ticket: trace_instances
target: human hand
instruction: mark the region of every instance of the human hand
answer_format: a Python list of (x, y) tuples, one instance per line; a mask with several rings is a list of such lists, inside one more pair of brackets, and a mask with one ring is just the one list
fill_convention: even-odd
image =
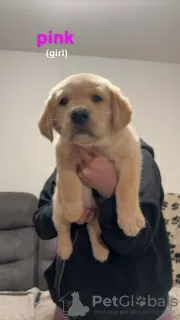
[(113, 163), (104, 157), (101, 156), (95, 157), (89, 154), (84, 148), (77, 146), (75, 146), (75, 151), (77, 155), (80, 160), (80, 164), (78, 172), (79, 177), (82, 181), (84, 183), (90, 187), (94, 189), (102, 196), (108, 198), (114, 194), (117, 183), (117, 174), (116, 169)]

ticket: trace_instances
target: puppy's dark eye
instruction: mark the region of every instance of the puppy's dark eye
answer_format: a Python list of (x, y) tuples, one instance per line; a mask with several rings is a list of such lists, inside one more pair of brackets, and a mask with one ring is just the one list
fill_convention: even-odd
[(102, 99), (100, 96), (96, 95), (95, 94), (92, 98), (92, 101), (95, 103), (97, 103), (103, 100)]
[(63, 106), (67, 105), (68, 101), (69, 100), (65, 97), (66, 98), (62, 98), (59, 103), (59, 104)]

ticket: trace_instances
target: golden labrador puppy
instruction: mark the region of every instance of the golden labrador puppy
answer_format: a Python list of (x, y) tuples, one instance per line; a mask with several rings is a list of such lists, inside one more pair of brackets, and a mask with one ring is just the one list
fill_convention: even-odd
[[(83, 214), (85, 208), (95, 208), (96, 206), (92, 196), (92, 190), (86, 186), (83, 185), (77, 174), (77, 168), (79, 161), (73, 149), (73, 145), (81, 145), (94, 155), (102, 155), (113, 161), (119, 175), (116, 191), (117, 221), (119, 226), (127, 236), (136, 236), (141, 229), (145, 226), (145, 220), (141, 212), (139, 205), (139, 190), (141, 171), (141, 155), (139, 141), (130, 124), (131, 120), (132, 110), (128, 99), (123, 96), (119, 89), (107, 80), (99, 76), (91, 74), (77, 74), (69, 77), (57, 84), (51, 91), (45, 103), (45, 109), (39, 121), (39, 126), (41, 134), (53, 141), (53, 129), (59, 133), (60, 137), (56, 145), (56, 153), (57, 171), (55, 192), (53, 198), (53, 220), (58, 236), (58, 246), (57, 253), (62, 259), (67, 260), (71, 255), (73, 248), (71, 240), (70, 231), (71, 223), (77, 222)], [(98, 221), (98, 216), (87, 225), (94, 258), (101, 262), (106, 261), (110, 252), (101, 239), (101, 230)]]

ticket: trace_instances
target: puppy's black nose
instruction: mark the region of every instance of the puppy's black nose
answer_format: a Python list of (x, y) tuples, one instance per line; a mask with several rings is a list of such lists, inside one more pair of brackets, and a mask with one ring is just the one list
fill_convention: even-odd
[(86, 123), (89, 117), (89, 115), (88, 111), (82, 108), (78, 108), (80, 109), (77, 109), (73, 111), (72, 111), (71, 115), (71, 119), (74, 124), (82, 125)]

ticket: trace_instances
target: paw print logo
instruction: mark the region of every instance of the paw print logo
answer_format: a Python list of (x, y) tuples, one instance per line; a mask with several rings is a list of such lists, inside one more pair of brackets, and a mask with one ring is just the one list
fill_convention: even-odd
[(176, 263), (180, 263), (180, 253), (176, 253), (174, 256), (173, 261), (174, 259)]
[(176, 202), (172, 204), (171, 207), (172, 210), (177, 210), (179, 207), (179, 203)]
[(168, 202), (166, 201), (164, 201), (162, 205), (162, 210), (165, 210), (168, 206)]
[(140, 296), (136, 298), (136, 304), (140, 306), (141, 307), (145, 306), (146, 305), (146, 301), (145, 297), (142, 297)]
[(176, 277), (176, 284), (179, 285), (180, 285), (180, 274), (177, 274)]

